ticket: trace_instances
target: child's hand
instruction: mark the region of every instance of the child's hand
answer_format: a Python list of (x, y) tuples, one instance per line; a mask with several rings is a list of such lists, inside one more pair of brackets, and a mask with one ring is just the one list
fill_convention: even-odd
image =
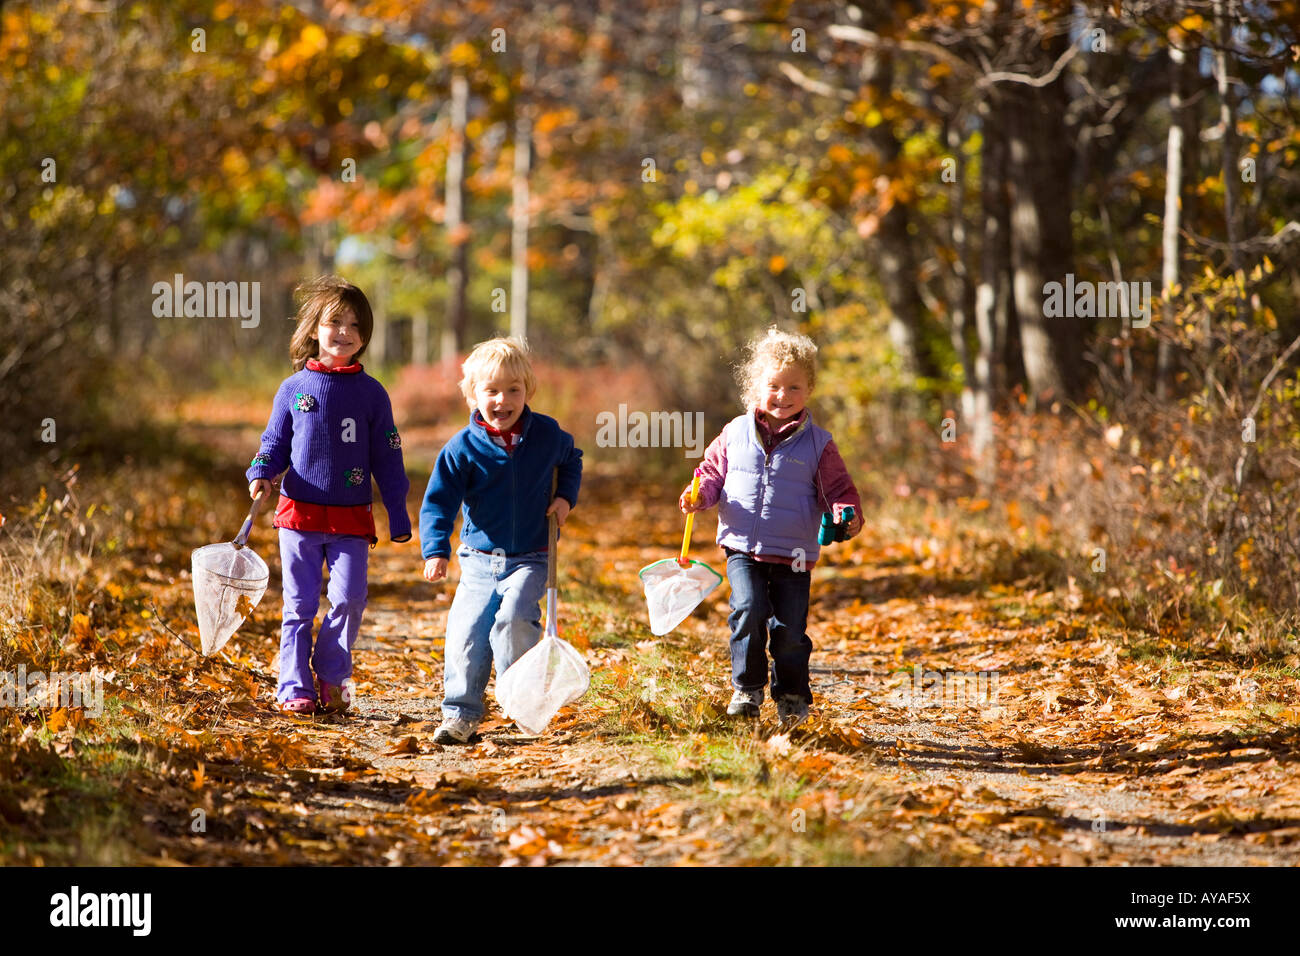
[(553, 513), (557, 516), (557, 525), (562, 526), (571, 510), (568, 500), (558, 497), (553, 500), (546, 513), (548, 517)]
[(424, 578), (431, 583), (436, 582), (445, 578), (447, 573), (448, 559), (441, 557), (435, 557), (428, 560), (425, 565), (423, 573)]
[(270, 480), (266, 479), (256, 479), (249, 483), (249, 490), (250, 498), (256, 498), (260, 490), (265, 493), (268, 499), (274, 491), (273, 486)]
[(686, 514), (707, 510), (705, 506), (697, 500), (693, 503), (691, 499), (691, 486), (687, 485), (680, 496), (679, 503), (679, 507), (682, 512)]
[[(851, 538), (857, 535), (863, 527), (864, 521), (859, 509), (854, 509), (854, 514), (847, 527), (847, 536)], [(836, 505), (834, 509), (837, 523), (843, 520), (843, 516), (844, 506)]]

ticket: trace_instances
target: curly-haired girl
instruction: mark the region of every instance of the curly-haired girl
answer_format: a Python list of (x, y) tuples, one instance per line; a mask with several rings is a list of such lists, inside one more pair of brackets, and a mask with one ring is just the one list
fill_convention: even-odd
[(814, 424), (806, 408), (816, 377), (816, 346), (808, 337), (773, 329), (750, 341), (740, 375), (745, 413), (732, 420), (709, 446), (700, 469), (701, 482), (694, 502), (687, 487), (678, 504), (686, 514), (719, 505), (718, 542), (727, 555), (727, 574), (731, 586), (730, 615), (733, 696), (727, 712), (734, 716), (758, 717), (768, 677), (766, 651), (770, 641), (772, 694), (782, 724), (793, 725), (806, 718), (812, 698), (809, 681), (809, 660), (813, 645), (806, 632), (811, 569), (819, 554), (818, 534), (822, 512), (829, 512), (838, 524), (846, 508), (854, 508), (847, 534), (856, 536), (862, 525), (860, 498), (829, 432)]

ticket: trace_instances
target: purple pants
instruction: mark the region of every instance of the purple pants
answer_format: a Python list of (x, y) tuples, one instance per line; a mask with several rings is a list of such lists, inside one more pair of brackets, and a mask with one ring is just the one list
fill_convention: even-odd
[[(352, 652), (367, 601), (367, 567), (369, 544), (364, 537), (323, 532), (310, 532), (279, 528), (283, 592), (283, 617), (277, 699), (281, 702), (294, 698), (317, 699), (312, 672), (324, 683), (341, 684), (352, 675)], [(321, 622), (313, 651), (312, 630), (320, 600), (324, 565), (329, 567), (327, 595), (331, 607)]]

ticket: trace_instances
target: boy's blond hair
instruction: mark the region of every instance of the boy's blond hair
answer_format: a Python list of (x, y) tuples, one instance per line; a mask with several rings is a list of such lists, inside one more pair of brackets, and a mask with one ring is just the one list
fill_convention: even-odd
[(528, 344), (514, 337), (499, 337), (477, 344), (462, 365), (463, 376), (458, 385), (470, 408), (476, 405), (474, 393), (477, 382), (489, 380), (501, 371), (523, 382), (526, 394), (525, 401), (531, 399), (537, 387), (537, 381), (530, 362)]
[(747, 359), (739, 369), (738, 376), (742, 392), (742, 400), (749, 409), (759, 403), (763, 386), (763, 373), (769, 369), (780, 371), (792, 366), (801, 369), (806, 375), (810, 394), (815, 383), (817, 346), (808, 336), (783, 331), (774, 326), (766, 332), (752, 338), (745, 348)]

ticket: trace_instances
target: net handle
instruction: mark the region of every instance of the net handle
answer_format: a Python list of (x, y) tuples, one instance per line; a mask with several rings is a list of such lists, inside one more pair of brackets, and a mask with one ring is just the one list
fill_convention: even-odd
[[(694, 511), (687, 515), (682, 547), (678, 563), (684, 567), (689, 565), (688, 555), (689, 547), (693, 527)], [(690, 499), (691, 503), (695, 504), (697, 500), (700, 477), (699, 469), (695, 469), (693, 476)]]
[[(548, 547), (547, 570), (547, 590), (552, 590), (556, 589), (557, 571), (557, 555), (558, 519), (555, 513), (551, 512), (548, 516)], [(552, 474), (551, 491), (551, 501), (553, 504), (558, 484), (558, 469), (554, 469)], [(548, 616), (550, 613), (550, 599), (548, 594)]]
[(268, 495), (265, 490), (261, 490), (256, 495), (239, 533), (231, 543), (237, 550), (243, 548), (251, 531), (253, 523), (260, 512)]

